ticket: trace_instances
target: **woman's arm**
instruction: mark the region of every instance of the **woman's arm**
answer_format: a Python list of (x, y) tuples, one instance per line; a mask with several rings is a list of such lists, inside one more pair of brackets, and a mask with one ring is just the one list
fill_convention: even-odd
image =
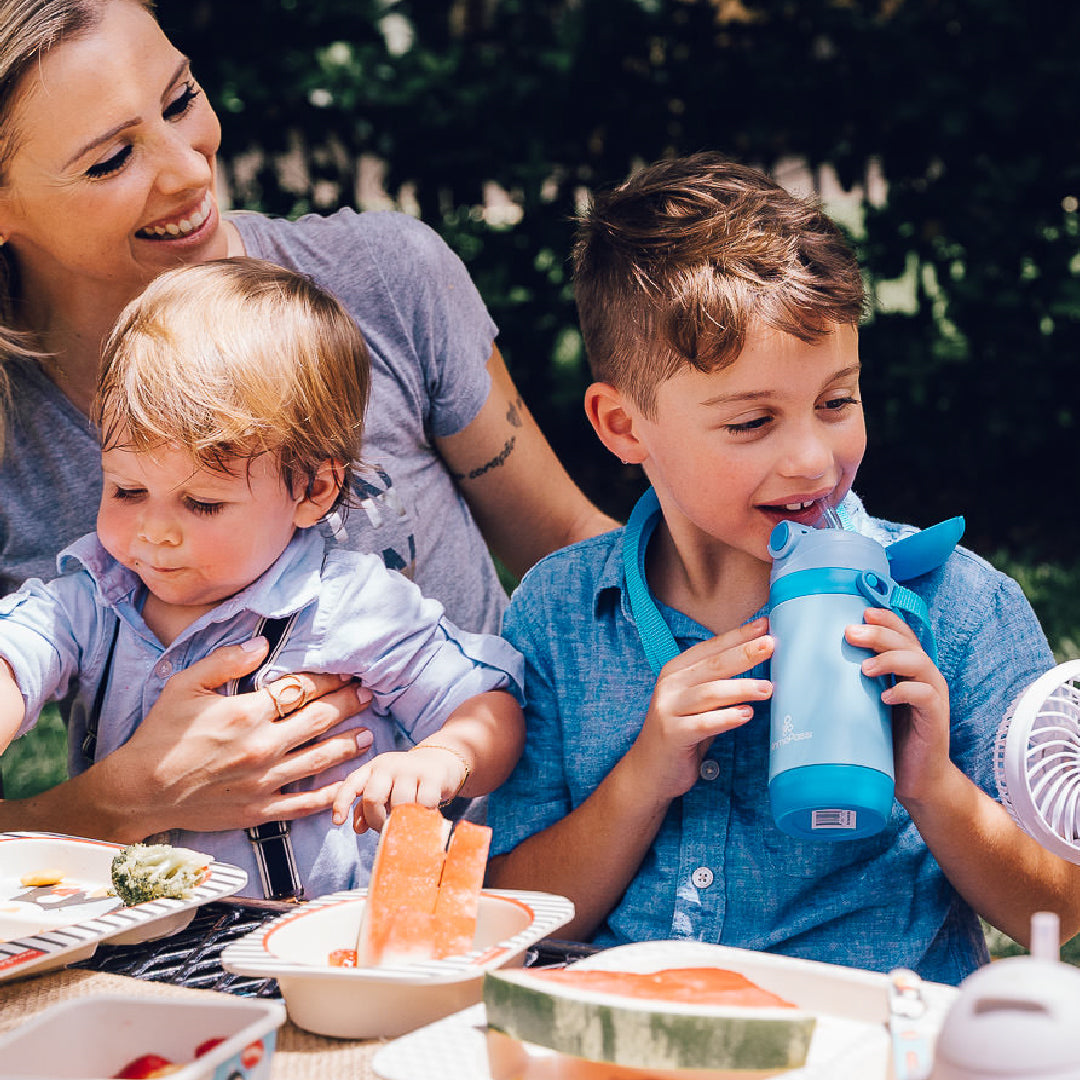
[(371, 698), (368, 692), (335, 676), (301, 676), (310, 703), (279, 721), (267, 690), (229, 697), (216, 693), (219, 687), (256, 669), (264, 658), (266, 643), (252, 652), (236, 645), (220, 649), (170, 679), (152, 709), (127, 743), (80, 775), (28, 799), (0, 801), (0, 828), (54, 831), (128, 844), (172, 827), (202, 832), (243, 828), (270, 820), (299, 818), (329, 807), (337, 784), (306, 792), (280, 793), (283, 786), (356, 758), (370, 746), (370, 735), (364, 728), (320, 739), (335, 725), (361, 711)]
[(460, 487), (487, 542), (512, 573), (519, 576), (541, 557), (565, 545), (614, 528), (618, 523), (593, 506), (564, 470), (518, 393), (498, 349), (494, 348), (487, 364), (492, 381), (488, 397), (475, 419), (462, 432), (437, 440), (438, 448)]

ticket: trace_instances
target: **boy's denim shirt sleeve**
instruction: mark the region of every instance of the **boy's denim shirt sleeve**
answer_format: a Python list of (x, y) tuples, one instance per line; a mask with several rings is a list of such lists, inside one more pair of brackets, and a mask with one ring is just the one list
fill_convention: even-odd
[[(751, 722), (714, 740), (701, 765), (698, 783), (671, 805), (655, 841), (620, 901), (593, 939), (602, 946), (649, 939), (682, 938), (763, 950), (879, 971), (905, 966), (932, 980), (956, 984), (987, 958), (981, 927), (975, 913), (952, 889), (904, 809), (895, 801), (887, 829), (867, 839), (832, 842), (794, 840), (774, 828), (768, 801), (768, 704), (757, 705)], [(504, 635), (525, 657), (527, 744), (513, 776), (488, 799), (493, 854), (504, 853), (581, 805), (633, 743), (643, 722), (655, 683), (630, 614), (621, 564), (622, 529), (551, 554), (529, 572), (513, 595), (504, 623)], [(1016, 696), (1055, 660), (1020, 586), (961, 548), (939, 569), (908, 584), (927, 601), (939, 651), (939, 665), (950, 687), (951, 757), (962, 770), (994, 798), (993, 745), (997, 727)], [(659, 605), (682, 648), (711, 636), (707, 630), (675, 610)], [(870, 518), (852, 496), (856, 528), (886, 543), (910, 529)]]

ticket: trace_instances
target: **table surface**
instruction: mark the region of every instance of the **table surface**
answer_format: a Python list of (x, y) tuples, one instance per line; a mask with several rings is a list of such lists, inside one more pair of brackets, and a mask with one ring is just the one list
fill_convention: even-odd
[[(237, 976), (222, 969), (219, 956), (226, 946), (294, 906), (224, 900), (209, 903), (198, 909), (188, 927), (167, 939), (130, 946), (99, 945), (93, 956), (68, 968), (0, 983), (0, 1035), (54, 1005), (77, 998), (104, 994), (205, 999), (221, 993), (260, 998), (280, 998), (276, 980)], [(370, 1062), (385, 1040), (339, 1040), (311, 1034), (287, 1020), (279, 1031), (271, 1071), (272, 1080), (378, 1080)], [(547, 940), (530, 949), (525, 961), (532, 966), (552, 966), (593, 953), (594, 948), (579, 943)]]

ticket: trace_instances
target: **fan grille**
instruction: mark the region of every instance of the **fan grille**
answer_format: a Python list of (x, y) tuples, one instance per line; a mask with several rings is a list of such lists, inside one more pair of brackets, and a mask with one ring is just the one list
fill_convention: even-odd
[(1073, 862), (1080, 862), (1080, 661), (1071, 661), (1047, 673), (1023, 693), (998, 730), (994, 751), (995, 774), (1001, 799), (1019, 825), (1047, 847)]

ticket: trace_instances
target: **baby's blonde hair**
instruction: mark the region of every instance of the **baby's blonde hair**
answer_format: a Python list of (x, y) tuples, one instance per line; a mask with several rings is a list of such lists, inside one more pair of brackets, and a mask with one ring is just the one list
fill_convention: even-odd
[(341, 465), (343, 480), (335, 507), (348, 495), (352, 465), (360, 460), (363, 418), (370, 386), (369, 356), (359, 328), (337, 300), (305, 276), (261, 260), (243, 257), (210, 261), (164, 272), (123, 310), (105, 346), (92, 417), (99, 427), (103, 449), (121, 447), (143, 453), (167, 444), (188, 450), (199, 466), (231, 474), (233, 462), (267, 453), (276, 455), (289, 492), (307, 491), (321, 466), (328, 461)]

